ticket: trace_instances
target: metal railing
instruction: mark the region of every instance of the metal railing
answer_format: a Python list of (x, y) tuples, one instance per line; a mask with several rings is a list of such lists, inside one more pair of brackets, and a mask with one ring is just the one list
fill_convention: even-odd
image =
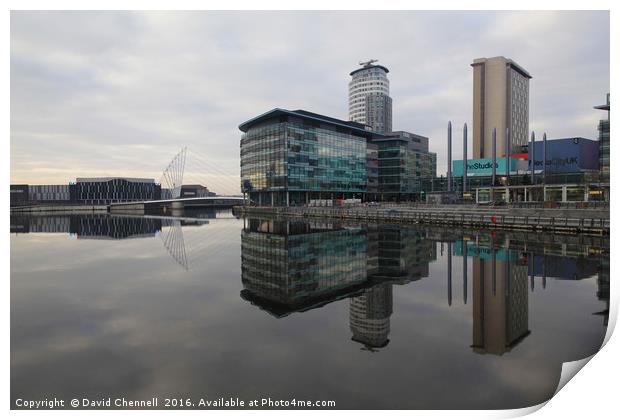
[(490, 211), (472, 211), (468, 209), (462, 209), (458, 211), (449, 211), (445, 209), (429, 208), (425, 209), (387, 208), (327, 208), (299, 207), (279, 208), (252, 208), (250, 213), (265, 213), (282, 216), (321, 217), (348, 219), (356, 219), (385, 222), (401, 222), (480, 227), (495, 229), (517, 229), (583, 232), (602, 234), (609, 233), (611, 219), (603, 217), (565, 217), (546, 214), (530, 215), (514, 215), (509, 212), (499, 213), (494, 209)]

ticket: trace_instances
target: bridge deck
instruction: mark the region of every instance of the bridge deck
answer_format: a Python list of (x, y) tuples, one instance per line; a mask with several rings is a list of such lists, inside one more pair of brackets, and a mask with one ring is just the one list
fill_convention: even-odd
[(156, 205), (177, 203), (190, 204), (210, 204), (217, 205), (215, 204), (230, 205), (238, 205), (243, 203), (243, 198), (239, 197), (230, 197), (218, 196), (216, 197), (201, 197), (179, 198), (156, 200), (138, 201), (126, 202), (110, 203), (110, 206), (126, 206), (147, 205), (151, 206)]

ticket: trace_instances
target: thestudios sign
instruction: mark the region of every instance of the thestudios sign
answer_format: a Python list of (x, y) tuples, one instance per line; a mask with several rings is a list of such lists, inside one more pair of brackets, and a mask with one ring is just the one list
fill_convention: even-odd
[[(493, 163), (492, 159), (475, 159), (467, 161), (467, 175), (488, 175), (492, 174)], [(509, 158), (509, 167), (511, 172), (525, 170), (527, 169), (527, 164), (524, 160), (515, 158)], [(500, 176), (506, 173), (506, 158), (496, 159), (495, 166), (497, 175)], [(463, 160), (453, 161), (453, 175), (459, 177), (463, 175)]]

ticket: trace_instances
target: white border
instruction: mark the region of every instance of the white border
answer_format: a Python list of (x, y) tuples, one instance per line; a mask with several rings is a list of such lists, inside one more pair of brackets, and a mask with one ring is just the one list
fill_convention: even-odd
[[(354, 3), (334, 0), (270, 1), (257, 2), (245, 1), (215, 1), (181, 0), (169, 1), (155, 0), (63, 1), (9, 1), (4, 16), (3, 44), (5, 64), (2, 68), (5, 92), (10, 92), (10, 10), (65, 10), (69, 9), (92, 10), (254, 10), (258, 9), (277, 10), (346, 10), (353, 4), (357, 10), (483, 10), (487, 9), (504, 10), (611, 10), (611, 75), (617, 74), (617, 56), (614, 52), (618, 37), (616, 11), (612, 9), (619, 2), (592, 0), (587, 2), (563, 1), (524, 0), (517, 2), (470, 1), (466, 2), (436, 0), (432, 2), (414, 3), (402, 0), (391, 0), (375, 1), (359, 0)], [(408, 418), (418, 415), (428, 418), (500, 418), (520, 416), (534, 412), (533, 416), (537, 418), (561, 417), (565, 418), (602, 417), (615, 412), (617, 407), (615, 387), (617, 383), (619, 346), (617, 337), (609, 336), (617, 319), (618, 287), (611, 287), (611, 294), (608, 341), (604, 347), (579, 374), (576, 380), (572, 380), (547, 404), (520, 410), (489, 411), (395, 411), (376, 413), (371, 411), (337, 412), (337, 415), (351, 415), (362, 418), (380, 415), (395, 418)], [(1, 164), (5, 171), (5, 182), (0, 185), (4, 226), (4, 239), (1, 244), (4, 261), (1, 277), (5, 286), (3, 336), (9, 341), (10, 294), (9, 269), (9, 248), (8, 221), (10, 170), (9, 158), (10, 154), (10, 95), (4, 95), (4, 151), (0, 154)], [(293, 416), (303, 419), (327, 414), (310, 411), (293, 412), (287, 411), (258, 411), (236, 412), (225, 411), (204, 413), (199, 411), (183, 412), (182, 416), (202, 418), (206, 415), (217, 418), (229, 418), (243, 415), (261, 418), (281, 418)], [(22, 418), (43, 416), (53, 418), (83, 418), (83, 412), (65, 410), (57, 412), (11, 411), (10, 415)], [(6, 411), (10, 406), (10, 378), (9, 371), (10, 349), (5, 343), (2, 350), (4, 363), (2, 388)], [(181, 414), (167, 411), (114, 412), (115, 418), (136, 417), (161, 418)], [(88, 412), (88, 417), (107, 418), (112, 414), (107, 411)], [(611, 91), (614, 98), (616, 79), (611, 77)], [(615, 256), (614, 239), (612, 234), (612, 262)], [(615, 277), (615, 265), (611, 264), (611, 278)], [(612, 150), (612, 161), (617, 154), (615, 146)], [(617, 178), (617, 172), (612, 172), (612, 178)]]

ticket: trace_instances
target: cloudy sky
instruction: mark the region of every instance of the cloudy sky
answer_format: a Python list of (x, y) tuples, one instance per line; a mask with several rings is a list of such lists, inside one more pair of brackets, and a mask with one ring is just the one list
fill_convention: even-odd
[[(207, 161), (200, 173), (193, 173), (194, 179), (217, 179), (218, 191), (231, 193), (238, 186), (240, 123), (272, 108), (303, 109), (347, 120), (347, 89), (350, 73), (360, 60), (375, 58), (389, 69), (395, 128), (430, 136), (430, 149), (438, 154), (438, 174), (445, 173), (446, 163), (445, 127), (449, 119), (458, 127), (455, 137), (460, 139), (462, 124), (472, 120), (472, 59), (502, 55), (513, 59), (531, 73), (530, 128), (549, 137), (580, 136), (596, 139), (596, 122), (605, 115), (591, 107), (603, 103), (610, 84), (609, 12), (146, 12), (19, 12), (11, 13), (11, 183), (66, 183), (78, 176), (127, 176), (160, 178), (162, 171), (181, 147), (188, 146), (191, 154)], [(461, 147), (455, 147), (454, 159), (461, 158)]]

